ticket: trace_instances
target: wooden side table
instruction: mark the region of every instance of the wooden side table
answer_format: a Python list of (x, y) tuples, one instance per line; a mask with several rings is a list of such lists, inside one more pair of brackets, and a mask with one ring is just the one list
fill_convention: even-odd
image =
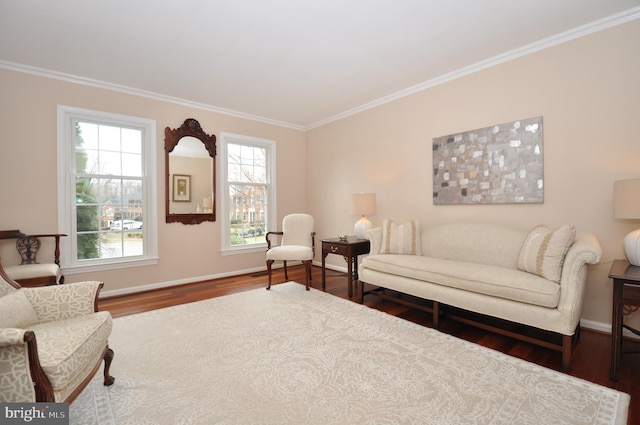
[(613, 306), (612, 325), (610, 380), (618, 380), (618, 373), (622, 351), (622, 339), (623, 327), (640, 336), (640, 332), (623, 323), (624, 305), (640, 306), (640, 267), (632, 265), (625, 260), (614, 260), (613, 264), (610, 270), (609, 277), (613, 279)]
[(349, 236), (346, 241), (339, 238), (322, 239), (322, 290), (325, 290), (326, 269), (325, 264), (327, 254), (335, 254), (343, 256), (348, 265), (348, 271), (347, 275), (348, 283), (348, 296), (353, 298), (353, 293), (354, 281), (358, 279), (358, 270), (357, 256), (369, 253), (370, 248), (370, 244), (369, 240), (361, 240), (354, 237), (356, 236)]

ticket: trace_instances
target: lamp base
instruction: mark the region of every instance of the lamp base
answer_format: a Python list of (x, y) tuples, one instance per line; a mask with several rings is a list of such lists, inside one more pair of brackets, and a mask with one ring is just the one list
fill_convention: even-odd
[(636, 266), (640, 266), (640, 228), (627, 235), (624, 239), (624, 249), (627, 259), (632, 265)]
[(363, 214), (360, 219), (355, 223), (355, 235), (357, 239), (361, 239), (362, 240), (366, 239), (366, 232), (372, 228), (372, 224), (370, 220), (368, 220)]

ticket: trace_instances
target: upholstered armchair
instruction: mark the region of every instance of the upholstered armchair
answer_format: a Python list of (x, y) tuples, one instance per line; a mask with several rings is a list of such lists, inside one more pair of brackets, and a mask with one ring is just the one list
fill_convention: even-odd
[(110, 312), (97, 312), (97, 299), (103, 283), (91, 281), (62, 285), (24, 288), (9, 278), (0, 264), (0, 402), (72, 402), (93, 377), (104, 359), (104, 385), (112, 385), (115, 379), (108, 374), (114, 352), (108, 347), (107, 341), (112, 329), (112, 320)]
[[(282, 230), (269, 232), (265, 235), (267, 243), (266, 263), (268, 272), (268, 282), (267, 290), (270, 290), (272, 279), (272, 264), (276, 261), (283, 261), (284, 267), (285, 279), (288, 280), (287, 261), (301, 261), (305, 267), (305, 276), (306, 290), (309, 290), (309, 282), (311, 279), (311, 266), (315, 253), (315, 242), (314, 219), (311, 215), (298, 213), (285, 216), (282, 223)], [(280, 237), (280, 244), (276, 247), (274, 242), (276, 237)]]

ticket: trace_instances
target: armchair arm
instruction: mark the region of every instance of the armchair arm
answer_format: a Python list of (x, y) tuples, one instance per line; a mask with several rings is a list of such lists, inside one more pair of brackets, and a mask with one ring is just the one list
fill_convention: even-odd
[(267, 244), (267, 250), (270, 249), (271, 249), (271, 238), (270, 240), (271, 235), (279, 235), (281, 236), (285, 233), (281, 231), (271, 231), (266, 233), (265, 237)]
[(24, 339), (25, 335), (28, 331), (23, 329), (15, 328), (0, 328), (0, 349), (16, 345), (20, 345), (24, 343)]
[(0, 330), (0, 402), (33, 402), (37, 400), (53, 400), (53, 391), (50, 383), (40, 365), (37, 353), (37, 346), (34, 332), (22, 329), (4, 328)]
[(103, 283), (98, 281), (87, 281), (60, 285), (28, 288), (24, 288), (25, 294), (31, 303), (38, 317), (40, 323), (48, 322), (76, 317), (98, 311), (97, 304), (99, 293), (103, 286)]

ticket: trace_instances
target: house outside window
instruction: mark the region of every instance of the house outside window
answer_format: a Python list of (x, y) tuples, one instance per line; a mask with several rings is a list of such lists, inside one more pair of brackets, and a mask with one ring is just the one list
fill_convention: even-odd
[(59, 230), (69, 236), (63, 239), (61, 261), (66, 273), (82, 272), (137, 265), (148, 265), (157, 263), (157, 214), (155, 210), (157, 189), (155, 176), (156, 164), (154, 145), (156, 123), (151, 120), (63, 106), (58, 106), (58, 144)]
[(265, 234), (273, 228), (276, 215), (275, 190), (275, 141), (226, 133), (221, 133), (221, 169), (223, 186), (221, 199), (222, 207), (222, 248), (223, 254), (263, 251), (266, 247)]

